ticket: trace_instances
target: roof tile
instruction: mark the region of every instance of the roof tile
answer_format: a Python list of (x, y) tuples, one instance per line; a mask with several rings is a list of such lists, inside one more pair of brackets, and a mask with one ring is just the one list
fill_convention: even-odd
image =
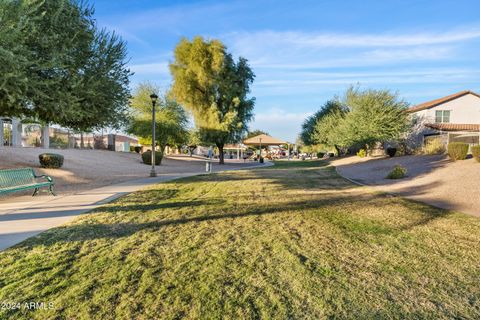
[(445, 97), (429, 101), (415, 106), (408, 109), (408, 112), (415, 112), (431, 108), (441, 104), (458, 98), (467, 94), (472, 94), (480, 98), (480, 95), (472, 91), (468, 90), (464, 90), (457, 93), (446, 96)]

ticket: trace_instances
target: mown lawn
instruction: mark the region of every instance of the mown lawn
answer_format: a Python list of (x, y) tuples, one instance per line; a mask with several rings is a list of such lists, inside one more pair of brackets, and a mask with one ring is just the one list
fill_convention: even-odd
[(48, 231), (0, 254), (0, 302), (51, 302), (54, 308), (46, 310), (0, 310), (0, 319), (165, 319), (194, 318), (214, 319), (271, 318), (353, 318), (480, 318), (480, 219), (381, 194), (373, 194), (338, 177), (333, 169), (322, 162), (308, 162), (280, 163), (274, 167), (200, 176), (158, 185), (148, 190), (129, 195), (68, 225)]

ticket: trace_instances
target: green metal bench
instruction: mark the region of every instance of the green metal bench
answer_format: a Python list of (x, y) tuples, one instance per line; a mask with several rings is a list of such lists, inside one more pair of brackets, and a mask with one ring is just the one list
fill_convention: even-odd
[(54, 181), (50, 176), (44, 175), (37, 176), (32, 168), (22, 168), (18, 169), (8, 169), (0, 170), (0, 194), (31, 189), (35, 189), (32, 196), (35, 196), (38, 192), (40, 188), (44, 187), (48, 187), (51, 194), (55, 196), (56, 195), (53, 190), (54, 185)]

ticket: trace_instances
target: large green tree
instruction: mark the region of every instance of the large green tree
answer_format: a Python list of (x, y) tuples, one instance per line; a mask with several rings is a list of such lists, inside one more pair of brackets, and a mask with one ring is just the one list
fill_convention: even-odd
[(330, 113), (317, 122), (312, 139), (318, 143), (322, 143), (339, 147), (361, 146), (369, 150), (375, 143), (398, 139), (408, 130), (409, 124), (407, 110), (408, 104), (397, 96), (399, 95), (388, 90), (378, 90), (368, 89), (362, 91), (355, 87), (352, 87), (347, 90), (341, 103), (348, 108), (347, 111), (341, 109)]
[(130, 72), (126, 66), (126, 45), (119, 37), (98, 28), (93, 17), (94, 9), (80, 1), (66, 0), (23, 0), (21, 1), (0, 1), (0, 69), (3, 78), (0, 82), (0, 115), (26, 117), (49, 123), (56, 123), (73, 129), (86, 130), (104, 127), (118, 127), (125, 122), (129, 91), (128, 87)]
[(153, 92), (159, 96), (156, 107), (156, 122), (155, 126), (156, 132), (156, 143), (159, 148), (162, 160), (167, 145), (174, 146), (185, 143), (188, 139), (188, 116), (185, 110), (175, 101), (170, 98), (168, 94), (161, 94), (160, 89), (156, 86), (150, 83), (141, 83), (136, 89), (130, 102), (131, 110), (131, 119), (127, 129), (128, 132), (139, 137), (141, 142), (147, 144), (151, 144), (152, 134), (152, 102), (150, 96)]
[(170, 65), (170, 70), (173, 77), (172, 93), (178, 102), (191, 111), (203, 142), (215, 144), (219, 148), (220, 164), (224, 164), (223, 148), (226, 143), (234, 143), (240, 141), (248, 129), (247, 125), (253, 116), (254, 98), (249, 98), (250, 86), (254, 79), (254, 74), (245, 59), (241, 57), (236, 61), (219, 40), (206, 40), (201, 37), (196, 37), (191, 41), (183, 38), (175, 49), (175, 59)]
[(300, 136), (302, 140), (305, 145), (314, 145), (319, 143), (316, 138), (318, 136), (318, 132), (316, 132), (316, 124), (320, 121), (326, 116), (333, 113), (340, 112), (346, 112), (346, 107), (337, 99), (333, 99), (328, 101), (316, 112), (305, 120), (302, 125), (302, 130)]

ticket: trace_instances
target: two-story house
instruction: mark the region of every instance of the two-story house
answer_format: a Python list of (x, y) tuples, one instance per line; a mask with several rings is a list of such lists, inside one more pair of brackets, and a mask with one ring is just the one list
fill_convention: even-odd
[(441, 98), (423, 103), (410, 108), (408, 111), (411, 115), (414, 126), (410, 139), (413, 145), (422, 146), (426, 138), (433, 136), (439, 136), (445, 144), (452, 142), (464, 142), (472, 144), (479, 144), (480, 130), (480, 95), (471, 91), (463, 91)]

